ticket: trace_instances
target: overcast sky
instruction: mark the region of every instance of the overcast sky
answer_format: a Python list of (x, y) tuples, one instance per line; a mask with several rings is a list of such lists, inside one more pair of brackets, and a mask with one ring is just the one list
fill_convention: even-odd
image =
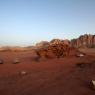
[(95, 34), (95, 0), (0, 0), (0, 45), (21, 45), (19, 46), (27, 45), (31, 45), (42, 40), (48, 40), (48, 41), (54, 38), (65, 39), (70, 39), (78, 37), (78, 36), (86, 33)]

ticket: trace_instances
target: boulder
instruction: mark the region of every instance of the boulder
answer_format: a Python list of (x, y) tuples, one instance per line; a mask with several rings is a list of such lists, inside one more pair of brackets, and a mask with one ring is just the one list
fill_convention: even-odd
[(64, 42), (60, 42), (54, 43), (56, 42), (52, 43), (50, 41), (50, 45), (48, 47), (44, 48), (45, 47), (36, 49), (36, 53), (40, 58), (44, 58), (42, 57), (47, 58), (55, 58), (58, 57), (56, 58), (67, 56), (69, 55), (70, 49), (71, 47), (69, 45), (62, 43)]
[(82, 57), (86, 56), (82, 53), (75, 55), (78, 57)]
[(95, 90), (95, 80), (91, 80), (90, 85), (93, 90)]
[(13, 61), (13, 64), (17, 64), (21, 62), (20, 61), (19, 58), (15, 58)]
[(27, 72), (26, 71), (22, 71), (18, 73), (21, 75), (27, 75)]

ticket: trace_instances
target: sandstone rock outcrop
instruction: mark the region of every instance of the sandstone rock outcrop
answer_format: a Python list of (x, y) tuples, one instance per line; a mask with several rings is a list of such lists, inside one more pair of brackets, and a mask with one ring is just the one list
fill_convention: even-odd
[(67, 40), (58, 39), (54, 39), (50, 41), (50, 44), (58, 44), (62, 43), (68, 45), (70, 45), (70, 41), (66, 39)]
[(37, 55), (41, 57), (52, 58), (58, 57), (56, 58), (63, 57), (69, 55), (69, 53), (70, 47), (68, 45), (61, 43), (57, 44), (50, 44), (47, 48), (43, 47), (36, 50)]
[(44, 45), (39, 48), (36, 48), (35, 51), (37, 55), (41, 58), (44, 58), (42, 57), (47, 58), (58, 58), (70, 55), (74, 55), (78, 52), (76, 48), (75, 50), (75, 48), (70, 46), (70, 41), (66, 40), (54, 39), (51, 41), (50, 41), (47, 47)]
[(76, 39), (71, 40), (72, 47), (73, 46), (79, 48), (84, 48), (85, 47), (90, 48), (94, 48), (95, 46), (95, 35), (92, 35), (88, 34), (90, 35), (84, 34), (86, 35), (83, 35)]
[(51, 46), (53, 44), (58, 44), (62, 43), (63, 40), (59, 39), (54, 39), (50, 41)]

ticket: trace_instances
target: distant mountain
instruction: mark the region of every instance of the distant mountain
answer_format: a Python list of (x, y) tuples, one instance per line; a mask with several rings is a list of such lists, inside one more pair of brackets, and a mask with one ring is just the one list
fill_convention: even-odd
[(76, 39), (72, 39), (71, 41), (71, 45), (77, 48), (95, 48), (95, 35), (88, 34), (84, 34), (86, 35), (83, 35)]

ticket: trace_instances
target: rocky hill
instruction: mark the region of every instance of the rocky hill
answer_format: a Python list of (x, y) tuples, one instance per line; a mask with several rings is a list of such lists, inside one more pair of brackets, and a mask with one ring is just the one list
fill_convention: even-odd
[(94, 48), (95, 46), (95, 35), (92, 35), (88, 34), (90, 35), (84, 34), (86, 35), (83, 35), (76, 39), (72, 39), (71, 41), (67, 40), (58, 39), (54, 39), (49, 42), (45, 41), (43, 41), (37, 44), (36, 44), (35, 48), (36, 46), (36, 50), (35, 50), (37, 55), (40, 57), (49, 57), (47, 58), (52, 57), (57, 57), (57, 58), (66, 56), (71, 55), (75, 55), (79, 54), (79, 52), (77, 48)]
[(54, 39), (49, 42), (48, 43), (44, 41), (43, 43), (43, 41), (37, 44), (36, 45), (35, 47), (37, 48), (34, 49), (37, 55), (41, 58), (56, 58), (57, 57), (58, 58), (66, 56), (75, 55), (77, 55), (79, 52), (77, 49), (72, 46), (71, 45), (70, 41), (68, 40), (56, 39)]
[(71, 41), (71, 45), (78, 48), (95, 48), (95, 35), (92, 35), (88, 34), (90, 35), (86, 34), (84, 35), (83, 35), (76, 39), (72, 39)]

